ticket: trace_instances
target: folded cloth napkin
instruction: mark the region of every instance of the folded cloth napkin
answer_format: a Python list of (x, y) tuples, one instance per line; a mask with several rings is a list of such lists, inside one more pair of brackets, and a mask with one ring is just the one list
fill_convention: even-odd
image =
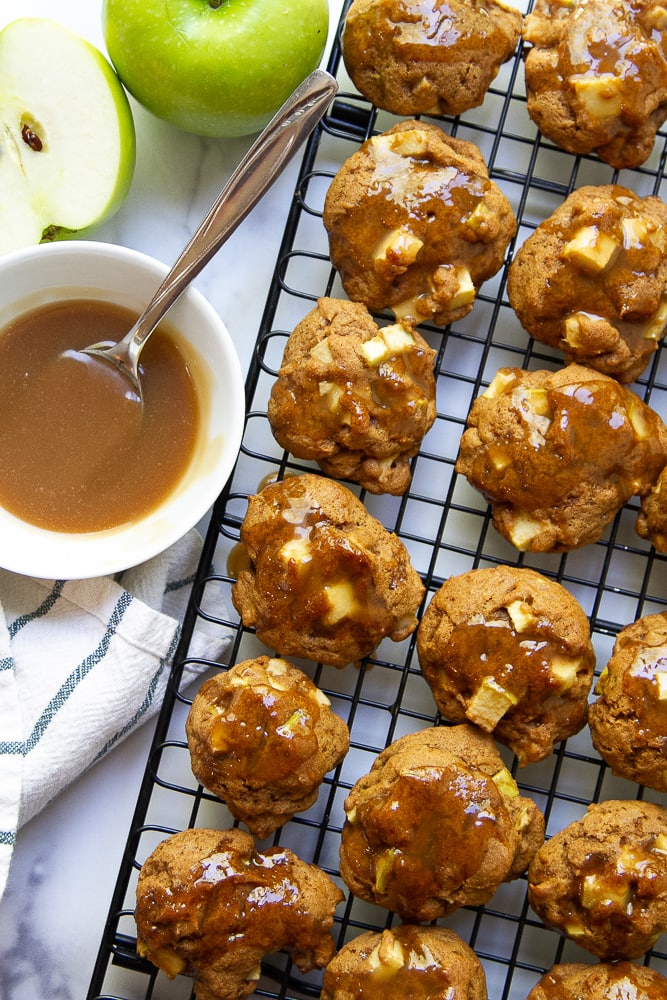
[[(0, 897), (4, 890), (17, 831), (73, 780), (159, 709), (202, 546), (201, 537), (195, 528), (164, 553), (116, 578), (108, 577), (79, 581), (37, 580), (0, 570)], [(208, 665), (194, 662), (197, 658), (216, 660), (222, 656), (230, 637), (223, 629), (206, 627), (195, 631), (183, 683), (194, 680)]]

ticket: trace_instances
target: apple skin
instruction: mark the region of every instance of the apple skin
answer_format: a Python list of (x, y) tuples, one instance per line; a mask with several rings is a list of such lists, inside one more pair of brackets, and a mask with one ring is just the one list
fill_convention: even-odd
[[(0, 30), (0, 254), (41, 242), (71, 237), (107, 221), (126, 199), (134, 174), (136, 151), (134, 121), (127, 96), (109, 61), (90, 42), (48, 18), (28, 17), (14, 20)], [(34, 131), (32, 140), (23, 130), (26, 124)]]
[(150, 112), (183, 130), (210, 137), (226, 137), (248, 135), (260, 131), (292, 91), (320, 62), (327, 39), (329, 16), (328, 0), (119, 0), (117, 0), (103, 0), (102, 24), (108, 55), (129, 93)]

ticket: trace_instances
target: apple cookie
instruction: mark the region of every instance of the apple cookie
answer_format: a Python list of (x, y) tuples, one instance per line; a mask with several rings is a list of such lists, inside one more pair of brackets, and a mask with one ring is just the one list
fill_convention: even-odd
[(657, 970), (625, 961), (593, 964), (569, 963), (555, 965), (541, 978), (528, 995), (527, 1000), (623, 1000), (667, 1000), (667, 980)]
[(446, 6), (436, 0), (354, 0), (346, 16), (342, 38), (342, 54), (347, 71), (358, 90), (378, 107), (397, 115), (412, 116), (424, 114), (458, 115), (481, 104), (501, 65), (512, 57), (521, 34), (522, 17), (519, 11), (497, 0), (479, 0), (472, 4), (457, 0), (448, 0)]
[(511, 880), (523, 873), (543, 839), (544, 819), (533, 800), (521, 796), (516, 783), (505, 766), (492, 737), (469, 724), (450, 727), (434, 727), (401, 737), (379, 754), (369, 772), (358, 780), (345, 801), (346, 820), (341, 834), (340, 873), (353, 895), (398, 913), (403, 920), (430, 921), (449, 914), (463, 906), (487, 903), (502, 882)]
[(417, 648), (421, 669), (442, 715), (452, 722), (470, 721), (513, 750), (521, 766), (546, 758), (553, 750), (554, 744), (581, 730), (586, 721), (588, 695), (592, 684), (595, 660), (588, 619), (578, 602), (563, 586), (530, 569), (500, 565), (492, 568), (476, 569), (448, 579), (433, 596), (417, 630)]
[(661, 472), (653, 486), (641, 499), (640, 507), (635, 526), (638, 535), (643, 538), (648, 539), (658, 552), (663, 553), (667, 552), (667, 466)]
[(499, 270), (516, 229), (516, 221), (509, 201), (490, 177), (482, 154), (472, 142), (450, 137), (434, 124), (412, 120), (400, 122), (386, 132), (369, 138), (341, 167), (329, 186), (325, 200), (323, 220), (328, 234), (331, 260), (349, 297), (376, 312), (389, 308), (398, 320), (412, 326), (429, 319), (441, 326), (464, 317), (472, 308), (480, 285)]
[(418, 332), (397, 324), (379, 327), (363, 304), (323, 297), (312, 311), (297, 325), (287, 341), (280, 369), (269, 398), (268, 417), (274, 435), (279, 444), (298, 458), (315, 460), (323, 471), (334, 478), (353, 480), (372, 493), (402, 494), (408, 488), (411, 476), (410, 460), (417, 454), (423, 437), (436, 418), (434, 352)]
[(339, 950), (324, 971), (321, 1000), (357, 1000), (361, 997), (371, 1000), (390, 1000), (397, 997), (431, 1000), (487, 1000), (486, 976), (482, 964), (473, 951), (455, 932), (436, 925), (430, 926), (403, 924), (380, 932), (368, 931), (352, 939)]
[(596, 685), (597, 700), (589, 707), (589, 725), (594, 746), (615, 774), (663, 792), (667, 792), (667, 612), (644, 616), (619, 632), (610, 658)]
[(302, 972), (326, 966), (336, 949), (330, 932), (336, 907), (344, 896), (328, 875), (316, 866), (303, 861), (288, 849), (276, 846), (260, 854), (251, 835), (240, 830), (187, 829), (162, 841), (142, 865), (136, 888), (137, 949), (141, 957), (146, 958), (172, 978), (179, 974), (194, 978), (197, 1000), (242, 1000), (256, 990), (261, 973), (260, 964), (265, 955), (284, 949)]
[(653, 0), (538, 0), (524, 21), (523, 40), (526, 47), (525, 72), (528, 114), (544, 135), (562, 149), (575, 154), (596, 154), (603, 161), (618, 169), (639, 167), (652, 152), (657, 131), (667, 117), (667, 21), (664, 8)]
[(546, 841), (535, 855), (528, 870), (528, 899), (531, 906), (547, 927), (558, 931), (605, 962), (636, 958), (648, 951), (667, 928), (667, 808), (643, 801), (609, 800), (591, 805), (580, 820), (575, 821)]
[(246, 627), (255, 627), (258, 638), (281, 656), (292, 655), (341, 667), (370, 655), (385, 637), (401, 642), (417, 628), (416, 614), (425, 590), (402, 541), (368, 513), (362, 502), (344, 485), (308, 472), (268, 485), (259, 493), (250, 497), (240, 536), (251, 565), (240, 572), (232, 590), (232, 600)]
[(193, 773), (200, 783), (226, 803), (232, 815), (247, 825), (253, 835), (265, 838), (298, 812), (305, 811), (315, 802), (324, 776), (341, 762), (349, 748), (349, 732), (346, 723), (332, 711), (329, 700), (301, 670), (283, 659), (261, 656), (241, 662), (204, 682), (194, 698), (185, 726)]
[(455, 469), (490, 501), (495, 528), (520, 551), (551, 552), (567, 551), (597, 541), (619, 510), (631, 497), (648, 493), (667, 461), (667, 429), (658, 415), (626, 386), (585, 366), (571, 364), (555, 372), (503, 368), (471, 406)]
[(657, 197), (640, 198), (620, 185), (585, 186), (571, 194), (549, 218), (542, 222), (518, 250), (508, 270), (508, 297), (521, 323), (534, 338), (563, 352), (567, 363), (580, 362), (629, 384), (641, 375), (663, 337), (667, 323), (667, 205)]

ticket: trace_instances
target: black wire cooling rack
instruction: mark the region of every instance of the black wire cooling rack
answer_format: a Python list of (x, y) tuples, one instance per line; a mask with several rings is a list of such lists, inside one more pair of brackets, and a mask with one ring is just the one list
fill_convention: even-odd
[[(192, 997), (192, 982), (179, 976), (172, 982), (136, 954), (133, 909), (137, 873), (144, 859), (165, 836), (189, 826), (229, 826), (227, 809), (197, 784), (191, 772), (183, 725), (194, 693), (184, 682), (191, 666), (215, 671), (267, 650), (237, 620), (230, 597), (240, 527), (248, 496), (269, 479), (310, 469), (279, 449), (267, 424), (266, 405), (289, 332), (322, 295), (345, 296), (330, 262), (321, 214), (327, 186), (341, 164), (368, 136), (385, 130), (397, 121), (360, 98), (346, 76), (336, 40), (327, 68), (339, 78), (339, 95), (306, 148), (246, 384), (248, 415), (240, 456), (232, 478), (215, 506), (164, 704), (158, 721), (87, 1000), (163, 1000)], [(508, 305), (504, 269), (484, 285), (472, 312), (453, 328), (420, 327), (436, 352), (438, 416), (414, 462), (411, 489), (401, 498), (360, 494), (368, 509), (403, 540), (427, 588), (425, 603), (447, 577), (473, 568), (501, 563), (529, 566), (562, 583), (579, 601), (590, 618), (599, 671), (607, 663), (617, 630), (643, 615), (664, 610), (667, 604), (667, 563), (634, 532), (637, 503), (624, 507), (599, 543), (562, 555), (519, 554), (494, 531), (485, 501), (453, 469), (470, 405), (502, 366), (557, 368), (563, 360), (528, 338)], [(324, 781), (317, 804), (282, 828), (273, 840), (326, 870), (338, 882), (338, 849), (345, 796), (358, 778), (369, 770), (377, 753), (398, 736), (440, 722), (417, 662), (413, 637), (399, 644), (386, 641), (362, 667), (333, 668), (300, 662), (349, 724), (352, 742), (346, 760)], [(516, 246), (576, 188), (584, 184), (622, 183), (641, 195), (664, 195), (663, 169), (667, 155), (667, 134), (660, 132), (651, 158), (639, 169), (617, 172), (591, 157), (574, 157), (557, 149), (541, 137), (527, 116), (521, 52), (502, 68), (482, 107), (455, 119), (438, 119), (443, 130), (476, 143), (486, 158), (491, 175), (510, 200), (519, 223)], [(503, 885), (486, 907), (460, 910), (445, 922), (470, 943), (483, 963), (492, 1000), (523, 1000), (544, 970), (559, 961), (593, 961), (589, 955), (544, 927), (527, 906), (525, 877)], [(591, 801), (643, 797), (660, 802), (660, 795), (614, 777), (596, 755), (587, 729), (559, 746), (551, 758), (518, 771), (512, 756), (502, 751), (524, 794), (532, 796), (546, 816), (548, 837), (582, 814)], [(262, 997), (310, 998), (320, 995), (320, 974), (302, 975), (280, 954), (266, 961), (255, 995)], [(392, 922), (391, 914), (348, 896), (337, 912), (334, 935), (339, 944), (367, 929), (380, 929)], [(635, 390), (667, 420), (667, 370), (664, 350), (659, 350)], [(224, 663), (195, 661), (190, 651), (199, 629), (214, 629), (230, 636)], [(656, 949), (644, 961), (666, 973), (667, 953)]]

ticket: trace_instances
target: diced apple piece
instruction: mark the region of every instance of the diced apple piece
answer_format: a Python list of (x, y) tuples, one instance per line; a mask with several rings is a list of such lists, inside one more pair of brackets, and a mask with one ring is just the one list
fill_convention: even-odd
[(639, 217), (626, 217), (622, 219), (621, 225), (623, 232), (623, 245), (625, 249), (642, 249), (645, 245), (648, 235), (648, 229), (646, 220)]
[(373, 253), (373, 261), (378, 262), (387, 262), (391, 265), (405, 268), (414, 263), (423, 245), (423, 241), (418, 237), (405, 225), (391, 231), (377, 244)]
[(325, 617), (325, 624), (332, 625), (345, 618), (354, 615), (358, 610), (358, 603), (355, 595), (354, 584), (350, 581), (343, 581), (325, 586), (323, 590), (331, 607)]
[(482, 395), (486, 398), (493, 399), (498, 397), (508, 392), (516, 381), (516, 376), (513, 372), (500, 370), (489, 385)]
[(375, 887), (377, 892), (381, 893), (385, 890), (389, 876), (394, 866), (395, 861), (400, 852), (397, 848), (387, 848), (378, 858), (375, 867)]
[(389, 930), (384, 930), (379, 942), (369, 955), (367, 959), (375, 980), (387, 977), (393, 974), (405, 965), (405, 955), (401, 944)]
[(387, 346), (394, 355), (401, 354), (411, 349), (415, 344), (415, 340), (412, 332), (402, 325), (397, 323), (382, 328), (380, 334)]
[(642, 21), (652, 28), (662, 32), (667, 31), (667, 10), (663, 6), (652, 4), (642, 14)]
[(287, 674), (288, 670), (286, 662), (282, 659), (273, 657), (268, 660), (266, 667), (266, 673), (268, 674), (273, 686), (281, 690), (286, 690), (286, 685), (280, 686), (280, 682), (284, 680)]
[(491, 212), (485, 201), (480, 200), (464, 223), (476, 232), (488, 219), (491, 214)]
[(492, 779), (501, 792), (508, 797), (516, 797), (520, 794), (516, 782), (507, 768), (504, 767), (493, 775)]
[(284, 723), (276, 728), (276, 732), (281, 736), (290, 736), (294, 733), (307, 722), (308, 716), (303, 708), (297, 708)]
[(579, 658), (574, 658), (562, 656), (555, 656), (551, 659), (550, 666), (550, 671), (555, 676), (559, 683), (560, 689), (567, 690), (572, 687), (577, 677), (578, 669), (581, 662)]
[(184, 971), (186, 967), (186, 961), (174, 951), (166, 947), (155, 950), (151, 950), (147, 957), (149, 957), (152, 963), (164, 971), (169, 978), (173, 979)]
[(622, 109), (623, 95), (621, 81), (612, 74), (604, 73), (596, 76), (584, 75), (573, 80), (575, 91), (592, 118), (603, 120), (618, 115)]
[(655, 839), (651, 848), (654, 851), (661, 853), (667, 853), (667, 834), (659, 834)]
[(511, 456), (509, 452), (501, 446), (493, 445), (488, 448), (488, 456), (496, 470), (501, 472), (511, 464)]
[(645, 414), (642, 408), (641, 401), (637, 398), (636, 404), (632, 399), (628, 407), (628, 418), (634, 430), (636, 435), (639, 440), (647, 440), (650, 436), (650, 432)]
[(607, 906), (613, 903), (625, 911), (632, 898), (632, 891), (629, 885), (618, 886), (607, 882), (599, 876), (594, 874), (584, 877), (580, 901), (582, 906), (587, 909), (599, 906)]
[(661, 340), (664, 334), (667, 321), (667, 298), (664, 298), (655, 314), (651, 318), (645, 325), (643, 333), (644, 339), (649, 339), (657, 341)]
[(604, 271), (614, 260), (620, 248), (618, 241), (600, 230), (595, 226), (585, 226), (580, 229), (571, 240), (566, 243), (562, 251), (562, 256), (586, 271), (597, 273)]
[(318, 342), (310, 351), (310, 356), (315, 359), (326, 365), (333, 364), (333, 357), (327, 340), (325, 339)]
[(361, 343), (360, 347), (369, 364), (373, 367), (377, 366), (387, 359), (390, 355), (389, 349), (382, 337), (379, 335)]
[(423, 157), (428, 150), (428, 136), (426, 132), (420, 129), (411, 129), (397, 132), (391, 134), (391, 148), (402, 156)]
[(466, 711), (466, 716), (474, 723), (489, 733), (512, 706), (517, 704), (517, 697), (505, 689), (492, 676), (486, 676), (469, 701)]
[(537, 620), (529, 604), (524, 601), (518, 599), (508, 604), (506, 609), (515, 630), (519, 633), (523, 632), (536, 624)]
[(298, 537), (291, 539), (282, 546), (279, 551), (279, 557), (285, 562), (294, 562), (304, 564), (310, 562), (312, 558), (311, 548), (309, 542), (306, 538)]
[(520, 551), (527, 549), (531, 542), (542, 530), (542, 524), (525, 512), (516, 514), (511, 525), (509, 533), (512, 544)]
[(419, 312), (418, 305), (421, 295), (417, 295), (391, 306), (392, 310), (396, 318), (400, 322), (407, 322), (409, 323), (416, 322)]
[(456, 309), (470, 305), (474, 302), (476, 295), (476, 289), (469, 271), (464, 266), (457, 268), (457, 289), (449, 303), (449, 308)]
[(658, 691), (658, 700), (663, 701), (667, 701), (667, 671), (664, 666), (665, 665), (659, 664), (654, 675)]

